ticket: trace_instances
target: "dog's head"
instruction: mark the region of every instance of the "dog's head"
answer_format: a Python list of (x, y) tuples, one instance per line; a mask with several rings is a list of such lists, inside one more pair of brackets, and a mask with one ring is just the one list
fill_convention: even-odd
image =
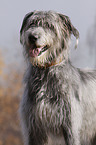
[(41, 11), (36, 11), (29, 13), (25, 16), (20, 32), (20, 39), (21, 43), (25, 49), (25, 51), (28, 57), (33, 65), (37, 65), (43, 67), (49, 66), (52, 64), (59, 63), (59, 61), (63, 59), (67, 60), (68, 58), (68, 43), (70, 39), (71, 34), (73, 34), (77, 40), (79, 36), (79, 32), (77, 30), (72, 24), (69, 18), (69, 17), (66, 16), (52, 11), (45, 12)]

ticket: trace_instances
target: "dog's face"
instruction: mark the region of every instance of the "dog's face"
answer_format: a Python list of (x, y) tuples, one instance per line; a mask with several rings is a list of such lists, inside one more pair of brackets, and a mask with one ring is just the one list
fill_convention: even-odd
[(77, 39), (79, 36), (79, 34), (75, 27), (71, 24), (70, 20), (68, 17), (58, 13), (50, 11), (46, 12), (40, 11), (33, 11), (35, 12), (28, 13), (25, 17), (23, 21), (23, 22), (20, 33), (20, 37), (21, 43), (25, 49), (27, 55), (33, 65), (37, 65), (43, 67), (44, 67), (48, 66), (64, 57), (68, 57), (67, 53), (68, 51), (68, 42), (70, 38), (70, 34), (71, 36), (72, 32)]

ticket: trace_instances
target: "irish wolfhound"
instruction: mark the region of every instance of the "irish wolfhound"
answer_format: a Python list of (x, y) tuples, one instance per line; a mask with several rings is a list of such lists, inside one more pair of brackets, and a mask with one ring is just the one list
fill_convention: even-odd
[(24, 18), (20, 33), (20, 37), (21, 43), (24, 48), (25, 55), (28, 61), (28, 66), (27, 71), (25, 77), (25, 81), (26, 85), (23, 97), (21, 103), (20, 107), (21, 123), (23, 131), (24, 137), (24, 144), (27, 145), (85, 145), (89, 145), (91, 140), (94, 136), (96, 132), (96, 71), (83, 71), (72, 66), (69, 60), (69, 42), (72, 33), (78, 40), (79, 36), (79, 33), (75, 27), (72, 24), (70, 20), (67, 16), (51, 11), (46, 12), (40, 11), (35, 11), (27, 14)]

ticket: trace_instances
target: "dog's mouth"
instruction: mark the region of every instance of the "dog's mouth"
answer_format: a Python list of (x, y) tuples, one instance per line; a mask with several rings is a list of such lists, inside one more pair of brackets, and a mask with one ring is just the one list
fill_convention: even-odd
[(44, 46), (33, 48), (33, 47), (29, 49), (29, 53), (30, 57), (35, 57), (39, 56), (46, 51), (47, 51), (48, 47), (47, 45), (45, 46)]

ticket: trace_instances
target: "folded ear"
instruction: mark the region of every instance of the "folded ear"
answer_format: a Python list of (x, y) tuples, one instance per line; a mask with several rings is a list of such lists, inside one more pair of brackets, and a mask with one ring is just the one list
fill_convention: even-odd
[(28, 18), (33, 15), (34, 12), (28, 12), (30, 13), (26, 14), (23, 20), (23, 21), (20, 31), (20, 42), (22, 45), (22, 39), (21, 38), (22, 32), (26, 25)]
[(68, 30), (69, 30), (71, 34), (73, 34), (76, 38), (77, 40), (79, 37), (79, 33), (77, 29), (73, 26), (68, 16), (62, 15), (64, 14), (59, 14), (60, 18), (61, 18), (63, 23), (64, 23), (64, 26), (66, 24), (68, 28)]
[(21, 28), (20, 33), (21, 34), (23, 29), (24, 29), (25, 26), (29, 17), (32, 15), (33, 15), (34, 12), (29, 12), (29, 13), (25, 15)]

